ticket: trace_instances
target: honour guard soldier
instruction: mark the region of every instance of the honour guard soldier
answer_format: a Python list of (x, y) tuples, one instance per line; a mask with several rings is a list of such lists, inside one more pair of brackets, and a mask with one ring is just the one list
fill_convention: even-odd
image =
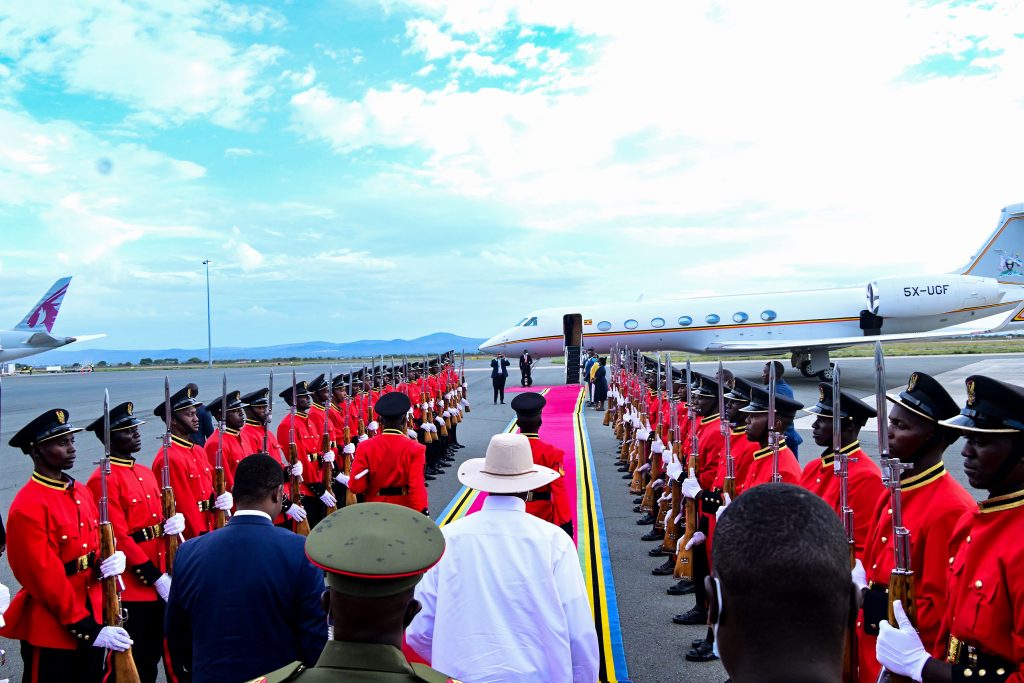
[(940, 641), (946, 651), (943, 658), (930, 657), (931, 644), (924, 644), (899, 601), (893, 604), (896, 627), (882, 621), (875, 651), (879, 661), (889, 672), (929, 683), (941, 681), (1010, 681), (1014, 683), (1024, 680), (1024, 564), (1024, 447), (1024, 388), (979, 375), (966, 378), (967, 402), (960, 414), (939, 424), (957, 429), (966, 440), (962, 452), (966, 477), (973, 488), (987, 490), (990, 496), (961, 518), (953, 532), (948, 561), (947, 600)]
[[(858, 556), (863, 553), (869, 526), (873, 521), (875, 506), (885, 491), (880, 468), (862, 450), (858, 439), (859, 433), (869, 418), (877, 416), (877, 410), (847, 392), (841, 390), (839, 399), (842, 451), (849, 456), (849, 477), (848, 481), (849, 503), (854, 512), (854, 533), (856, 552)], [(812, 426), (812, 434), (817, 446), (827, 447), (819, 459), (810, 461), (803, 469), (800, 484), (821, 497), (835, 509), (838, 515), (842, 515), (840, 500), (840, 479), (836, 474), (834, 465), (835, 455), (832, 451), (833, 391), (831, 383), (819, 383), (819, 402), (805, 411), (817, 416)]]
[(398, 392), (393, 392), (380, 398), (374, 408), (382, 423), (383, 430), (380, 436), (362, 443), (357, 449), (352, 466), (352, 475), (338, 474), (338, 481), (358, 495), (364, 495), (367, 502), (385, 502), (406, 506), (427, 515), (428, 509), (428, 500), (424, 477), (425, 449), (423, 445), (408, 437), (404, 427), (407, 413), (411, 405), (408, 397)]
[[(171, 435), (171, 444), (168, 452), (170, 464), (170, 481), (175, 497), (176, 510), (183, 514), (185, 522), (184, 536), (187, 540), (214, 529), (214, 510), (219, 509), (228, 512), (234, 506), (230, 491), (216, 497), (214, 493), (211, 467), (204, 449), (191, 441), (189, 436), (199, 430), (199, 419), (196, 412), (197, 401), (191, 384), (170, 396), (171, 416), (165, 416), (165, 402), (161, 403), (154, 408), (154, 415), (164, 420)], [(152, 465), (153, 472), (159, 477), (164, 463), (162, 453), (157, 453)]]
[(544, 466), (559, 473), (559, 477), (549, 484), (529, 492), (526, 499), (526, 510), (531, 514), (561, 527), (571, 538), (574, 532), (571, 510), (565, 483), (564, 460), (565, 454), (563, 450), (541, 440), (538, 433), (542, 423), (542, 411), (547, 401), (541, 394), (534, 392), (523, 392), (515, 396), (511, 402), (511, 408), (516, 412), (520, 433), (526, 436), (529, 440), (535, 464)]
[[(222, 461), (225, 474), (226, 489), (232, 489), (235, 471), (239, 462), (245, 457), (258, 451), (249, 450), (242, 437), (241, 432), (246, 420), (244, 411), (245, 405), (241, 400), (240, 391), (231, 391), (225, 396), (219, 398), (205, 406), (210, 413), (219, 419), (222, 411), (222, 404), (226, 401), (224, 440), (222, 450)], [(206, 441), (204, 446), (211, 467), (215, 467), (217, 450), (220, 439), (220, 431), (216, 430)]]
[[(759, 446), (752, 454), (743, 483), (737, 486), (738, 491), (745, 492), (757, 485), (772, 482), (774, 470), (774, 454), (769, 442), (769, 432), (773, 431), (779, 434), (784, 434), (793, 421), (798, 411), (803, 408), (803, 404), (778, 394), (775, 395), (776, 420), (774, 425), (768, 425), (769, 395), (767, 389), (759, 386), (750, 386), (750, 403), (738, 411), (745, 416), (746, 438)], [(785, 439), (781, 439), (778, 451), (778, 467), (782, 483), (800, 484), (801, 473), (798, 461), (787, 445)]]
[[(300, 477), (302, 477), (301, 492), (302, 507), (307, 511), (309, 526), (314, 526), (325, 516), (327, 500), (332, 500), (335, 505), (336, 500), (320, 481), (320, 455), (319, 451), (320, 437), (315, 431), (308, 413), (312, 403), (312, 396), (305, 381), (300, 381), (295, 384), (294, 391), (295, 396), (294, 415), (290, 412), (279, 424), (277, 430), (278, 442), (290, 449), (290, 438), (295, 440), (298, 458), (298, 463), (302, 465)], [(291, 408), (293, 397), (293, 388), (289, 387), (278, 394)]]
[[(276, 526), (291, 528), (294, 522), (301, 522), (307, 518), (306, 509), (301, 505), (293, 504), (290, 497), (290, 475), (293, 468), (289, 465), (273, 431), (267, 426), (270, 404), (270, 389), (265, 387), (240, 397), (246, 418), (241, 431), (243, 447), (247, 454), (265, 452), (283, 465), (284, 473), (284, 495), (282, 511), (273, 521)], [(294, 469), (301, 477), (302, 465), (300, 461)]]
[[(125, 619), (124, 626), (133, 641), (132, 654), (143, 683), (152, 683), (156, 680), (158, 665), (163, 653), (164, 629), (164, 607), (171, 585), (162, 535), (174, 536), (184, 531), (184, 517), (180, 512), (167, 519), (162, 518), (161, 489), (152, 470), (136, 462), (134, 454), (141, 450), (142, 442), (139, 427), (146, 422), (135, 417), (133, 403), (125, 402), (109, 410), (111, 471), (107, 477), (108, 512), (117, 548), (125, 553), (129, 570), (123, 576), (124, 589), (121, 593), (121, 604), (130, 618)], [(102, 497), (101, 473), (98, 467), (89, 480), (88, 485), (97, 501)], [(102, 442), (104, 438), (104, 421), (102, 416), (86, 427)]]
[(24, 663), (24, 680), (43, 683), (99, 683), (102, 678), (105, 649), (125, 651), (133, 644), (128, 632), (118, 626), (102, 626), (101, 579), (122, 574), (127, 562), (121, 550), (99, 562), (99, 514), (91, 491), (64, 473), (75, 465), (74, 434), (83, 430), (71, 424), (68, 411), (59, 408), (46, 411), (18, 431), (8, 443), (33, 458), (33, 471), (30, 479), (19, 491), (12, 502), (7, 521), (9, 562), (15, 578), (22, 585), (5, 614), (6, 625), (0, 629), (0, 636), (21, 642), (21, 652)]
[[(958, 405), (935, 379), (916, 371), (910, 377), (907, 389), (896, 396), (885, 396), (892, 404), (888, 418), (889, 455), (913, 467), (899, 473), (902, 523), (910, 535), (910, 567), (913, 572), (916, 615), (915, 626), (934, 656), (944, 656), (944, 642), (936, 647), (946, 606), (949, 546), (954, 527), (963, 515), (975, 507), (974, 498), (944, 469), (943, 452), (960, 436), (956, 430), (940, 425), (939, 421), (955, 417), (959, 412)], [(883, 496), (876, 507), (863, 555), (854, 570), (854, 582), (864, 590), (862, 628), (857, 641), (860, 655), (860, 681), (873, 683), (877, 680), (880, 668), (875, 655), (875, 639), (880, 621), (887, 619), (889, 597), (887, 591), (895, 557), (891, 496)]]
[[(414, 588), (425, 572), (439, 561), (445, 546), (444, 536), (432, 521), (408, 509), (383, 503), (369, 503), (344, 508), (326, 518), (325, 523), (317, 526), (306, 540), (306, 551), (310, 560), (325, 571), (329, 590), (326, 608), (333, 621), (333, 639), (328, 642), (315, 666), (309, 669), (297, 662), (249, 683), (313, 683), (335, 681), (378, 683), (460, 683), (422, 664), (410, 664), (402, 652), (404, 630), (421, 608), (414, 596)], [(403, 553), (392, 552), (395, 542), (402, 543)]]

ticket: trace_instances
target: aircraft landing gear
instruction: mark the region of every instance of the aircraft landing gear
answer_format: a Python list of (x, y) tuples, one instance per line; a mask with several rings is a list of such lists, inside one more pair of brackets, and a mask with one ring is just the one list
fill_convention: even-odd
[(814, 350), (793, 353), (792, 364), (799, 369), (802, 375), (807, 378), (816, 378), (820, 381), (827, 382), (832, 380), (833, 372), (827, 349), (812, 349)]

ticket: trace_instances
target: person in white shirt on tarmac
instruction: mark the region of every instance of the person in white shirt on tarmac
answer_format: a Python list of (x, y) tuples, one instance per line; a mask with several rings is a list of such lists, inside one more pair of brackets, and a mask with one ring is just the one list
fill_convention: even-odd
[(596, 683), (599, 669), (599, 652), (594, 619), (574, 542), (558, 527), (526, 513), (525, 493), (550, 483), (559, 476), (554, 470), (534, 464), (528, 439), (520, 434), (499, 434), (491, 438), (485, 457), (464, 461), (457, 476), (463, 485), (489, 493), (480, 511), (443, 527), (447, 551), (417, 587), (415, 596), (423, 608), (406, 631), (407, 644), (434, 667), (456, 678), (477, 683)]

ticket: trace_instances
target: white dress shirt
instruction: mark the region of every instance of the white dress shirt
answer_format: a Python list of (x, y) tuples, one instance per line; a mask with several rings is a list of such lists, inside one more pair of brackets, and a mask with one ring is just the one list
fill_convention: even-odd
[(509, 496), (488, 496), (481, 510), (442, 528), (447, 543), (444, 555), (416, 587), (416, 599), (424, 606), (406, 631), (406, 642), (435, 669), (468, 683), (596, 683), (599, 669), (599, 652), (593, 616), (575, 546), (561, 528), (526, 513), (524, 500)]

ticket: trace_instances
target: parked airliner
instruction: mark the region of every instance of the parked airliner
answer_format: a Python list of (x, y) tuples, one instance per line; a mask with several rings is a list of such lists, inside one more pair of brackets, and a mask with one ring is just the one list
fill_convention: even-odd
[(962, 268), (946, 274), (916, 274), (876, 279), (865, 286), (834, 289), (737, 295), (543, 309), (534, 311), (481, 345), (481, 351), (517, 355), (527, 348), (534, 357), (560, 356), (583, 345), (605, 354), (617, 345), (645, 351), (680, 351), (714, 355), (791, 353), (791, 363), (806, 376), (830, 377), (830, 350), (866, 343), (946, 338), (971, 333), (990, 332), (1024, 326), (1024, 203), (1005, 207), (992, 234)]
[(58, 279), (30, 311), (13, 330), (0, 331), (0, 363), (6, 362), (58, 348), (79, 341), (85, 341), (104, 337), (106, 334), (99, 334), (74, 337), (57, 337), (50, 335), (61, 305), (70, 285), (71, 277)]

